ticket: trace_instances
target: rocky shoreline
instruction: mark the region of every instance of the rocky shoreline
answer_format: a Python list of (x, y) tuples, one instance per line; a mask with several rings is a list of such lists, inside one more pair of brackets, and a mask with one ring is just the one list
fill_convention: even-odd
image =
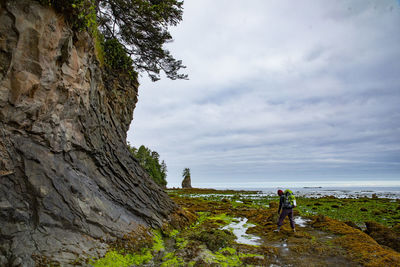
[[(295, 213), (297, 231), (293, 234), (287, 220), (279, 233), (272, 232), (276, 227), (277, 215), (277, 198), (265, 198), (261, 201), (254, 197), (258, 192), (226, 190), (222, 191), (210, 189), (173, 189), (167, 191), (176, 204), (184, 210), (188, 219), (186, 227), (179, 229), (171, 227), (162, 229), (156, 236), (153, 246), (144, 253), (136, 253), (128, 255), (117, 251), (107, 254), (105, 258), (95, 261), (93, 266), (106, 266), (105, 262), (126, 260), (132, 264), (139, 262), (144, 266), (286, 266), (290, 265), (301, 266), (398, 266), (400, 262), (400, 253), (396, 241), (400, 236), (399, 227), (390, 227), (377, 223), (370, 223), (366, 231), (360, 230), (356, 224), (333, 219), (324, 215), (322, 211), (317, 214), (307, 214), (302, 210), (296, 208)], [(376, 237), (387, 230), (392, 236), (389, 242), (384, 243)], [(305, 203), (303, 199), (298, 199), (298, 204), (307, 206), (311, 202)], [(308, 199), (312, 201), (322, 201), (319, 199)], [(363, 211), (354, 211), (355, 214)]]

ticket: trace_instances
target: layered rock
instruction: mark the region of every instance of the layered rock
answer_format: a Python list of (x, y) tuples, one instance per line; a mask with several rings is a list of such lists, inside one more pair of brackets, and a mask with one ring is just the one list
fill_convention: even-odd
[(159, 227), (176, 207), (163, 190), (152, 181), (131, 155), (126, 146), (126, 135), (137, 99), (138, 83), (121, 74), (114, 74), (110, 71), (103, 72), (96, 58), (90, 34), (73, 32), (64, 21), (63, 17), (52, 10), (30, 0), (4, 1), (0, 2), (0, 218), (0, 265), (22, 266), (34, 266), (35, 260), (45, 258), (66, 265), (71, 264), (79, 255), (82, 259), (102, 256), (108, 248), (108, 243), (142, 226)]

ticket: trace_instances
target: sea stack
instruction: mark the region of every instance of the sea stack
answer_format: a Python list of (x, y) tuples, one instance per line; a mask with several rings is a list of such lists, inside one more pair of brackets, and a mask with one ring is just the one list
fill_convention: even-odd
[(191, 179), (190, 175), (186, 176), (185, 176), (182, 182), (182, 188), (192, 188), (191, 183)]

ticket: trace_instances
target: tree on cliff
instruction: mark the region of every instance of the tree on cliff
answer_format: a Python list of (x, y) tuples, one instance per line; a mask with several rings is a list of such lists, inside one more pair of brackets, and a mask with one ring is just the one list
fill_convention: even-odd
[(117, 39), (123, 44), (127, 52), (133, 59), (133, 65), (137, 70), (146, 71), (154, 82), (160, 78), (160, 70), (164, 71), (168, 78), (173, 79), (186, 79), (187, 75), (178, 73), (179, 70), (184, 67), (181, 60), (174, 59), (168, 50), (162, 47), (165, 44), (173, 40), (168, 30), (169, 26), (176, 26), (182, 19), (182, 8), (183, 2), (176, 0), (97, 0), (98, 4), (97, 14), (99, 27), (106, 39)]
[[(180, 69), (185, 68), (181, 60), (176, 60), (163, 45), (174, 40), (168, 30), (170, 26), (175, 26), (182, 20), (183, 6), (183, 1), (175, 0), (38, 0), (40, 3), (52, 6), (57, 10), (65, 15), (74, 28), (78, 29), (98, 27), (105, 40), (106, 45), (109, 40), (113, 44), (117, 43), (123, 47), (123, 51), (133, 59), (131, 62), (125, 61), (134, 66), (135, 70), (147, 72), (152, 81), (160, 80), (160, 71), (164, 72), (169, 79), (187, 79), (187, 75), (178, 73)], [(106, 50), (105, 57), (108, 56)]]
[(166, 187), (167, 183), (166, 179), (167, 173), (167, 167), (164, 161), (159, 162), (160, 157), (157, 151), (152, 151), (148, 148), (142, 145), (138, 149), (128, 144), (129, 149), (133, 156), (138, 160), (140, 165), (144, 168), (153, 180), (162, 187)]

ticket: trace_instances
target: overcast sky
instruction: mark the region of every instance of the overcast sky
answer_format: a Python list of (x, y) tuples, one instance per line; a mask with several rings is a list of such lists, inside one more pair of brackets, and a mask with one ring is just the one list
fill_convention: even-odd
[(127, 140), (135, 146), (144, 145), (158, 152), (168, 167), (168, 187), (181, 186), (182, 170), (187, 167), (191, 169), (192, 185), (198, 187), (252, 187), (322, 185), (400, 185), (400, 5), (398, 0), (355, 0), (321, 1), (257, 0), (248, 1), (230, 0), (186, 0), (184, 4), (184, 17), (182, 23), (171, 30), (175, 41), (167, 46), (175, 57), (183, 60), (190, 80), (171, 81), (166, 78), (153, 84), (144, 74), (140, 79), (139, 98)]

